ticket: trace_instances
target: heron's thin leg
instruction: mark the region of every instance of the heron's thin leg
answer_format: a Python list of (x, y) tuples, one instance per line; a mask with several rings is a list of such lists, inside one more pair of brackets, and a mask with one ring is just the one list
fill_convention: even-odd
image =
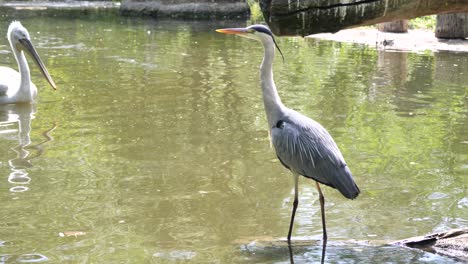
[(290, 225), (287, 239), (289, 243), (291, 236), (295, 215), (298, 204), (298, 183), (299, 175), (295, 173), (293, 173), (294, 181), (294, 198), (292, 214), (290, 222)]
[(326, 250), (327, 240), (324, 240), (323, 243), (322, 248), (321, 263), (322, 264), (326, 263), (325, 262), (325, 254)]
[(323, 231), (323, 240), (325, 244), (327, 240), (326, 224), (325, 221), (325, 210), (324, 206), (325, 202), (324, 197), (318, 182), (316, 182), (316, 185), (319, 193), (319, 197), (321, 210), (321, 214)]
[(288, 245), (290, 260), (290, 264), (294, 264), (294, 256), (292, 248), (291, 243), (290, 244), (288, 240)]

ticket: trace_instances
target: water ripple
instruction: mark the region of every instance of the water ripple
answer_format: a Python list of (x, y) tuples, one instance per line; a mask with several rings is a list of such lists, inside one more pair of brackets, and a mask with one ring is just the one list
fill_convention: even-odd
[(458, 203), (457, 202), (458, 208), (468, 207), (468, 197), (466, 197), (462, 198)]
[(17, 256), (8, 254), (0, 255), (0, 262), (3, 263), (17, 263), (15, 262), (22, 263), (34, 263), (45, 262), (49, 260), (49, 258), (42, 254), (38, 253), (32, 253), (28, 254), (24, 254)]
[(431, 194), (428, 197), (428, 199), (433, 200), (443, 199), (448, 197), (448, 195), (444, 193), (439, 192), (435, 192)]

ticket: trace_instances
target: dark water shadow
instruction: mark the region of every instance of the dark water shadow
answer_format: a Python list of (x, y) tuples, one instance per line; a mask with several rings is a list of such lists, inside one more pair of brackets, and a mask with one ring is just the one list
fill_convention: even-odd
[[(29, 168), (33, 167), (32, 160), (42, 156), (45, 150), (44, 144), (54, 140), (51, 134), (56, 127), (55, 123), (48, 129), (43, 132), (44, 140), (36, 144), (32, 144), (31, 137), (31, 125), (32, 121), (35, 117), (36, 111), (36, 106), (32, 104), (9, 104), (0, 106), (0, 135), (5, 135), (3, 138), (15, 140), (19, 143), (11, 149), (16, 155), (7, 161), (10, 171), (8, 178), (8, 182), (15, 186), (10, 188), (10, 192), (23, 192), (29, 190), (28, 185), (31, 181), (28, 170)], [(16, 136), (11, 136), (12, 134), (16, 134)]]
[(250, 263), (349, 263), (435, 263), (460, 263), (451, 258), (423, 251), (390, 245), (374, 245), (364, 241), (328, 241), (325, 245), (318, 240), (310, 240), (292, 241), (290, 245), (284, 240), (279, 240), (275, 241), (253, 241), (240, 247), (245, 260)]

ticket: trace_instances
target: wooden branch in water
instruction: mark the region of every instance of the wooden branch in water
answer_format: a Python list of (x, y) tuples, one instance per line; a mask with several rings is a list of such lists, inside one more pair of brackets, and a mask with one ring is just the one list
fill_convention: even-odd
[(409, 19), (421, 16), (451, 12), (468, 12), (468, 0), (407, 0), (403, 1), (399, 0), (259, 0), (260, 4), (265, 20), (276, 35), (298, 35), (302, 36), (319, 33), (328, 32), (336, 32), (343, 29), (392, 21), (396, 20)]
[(453, 257), (464, 261), (468, 261), (468, 228), (461, 229), (455, 229), (445, 232), (436, 233), (424, 236), (410, 238), (398, 241), (392, 242), (392, 244), (422, 249), (428, 251), (436, 253)]

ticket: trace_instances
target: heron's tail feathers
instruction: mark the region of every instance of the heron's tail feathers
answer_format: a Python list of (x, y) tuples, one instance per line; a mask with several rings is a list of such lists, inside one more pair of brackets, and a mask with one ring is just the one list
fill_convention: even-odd
[(347, 166), (345, 166), (341, 171), (340, 175), (336, 175), (339, 177), (335, 177), (336, 181), (333, 182), (333, 186), (340, 191), (340, 193), (344, 196), (349, 199), (354, 199), (359, 195), (360, 191), (352, 176), (351, 172)]

